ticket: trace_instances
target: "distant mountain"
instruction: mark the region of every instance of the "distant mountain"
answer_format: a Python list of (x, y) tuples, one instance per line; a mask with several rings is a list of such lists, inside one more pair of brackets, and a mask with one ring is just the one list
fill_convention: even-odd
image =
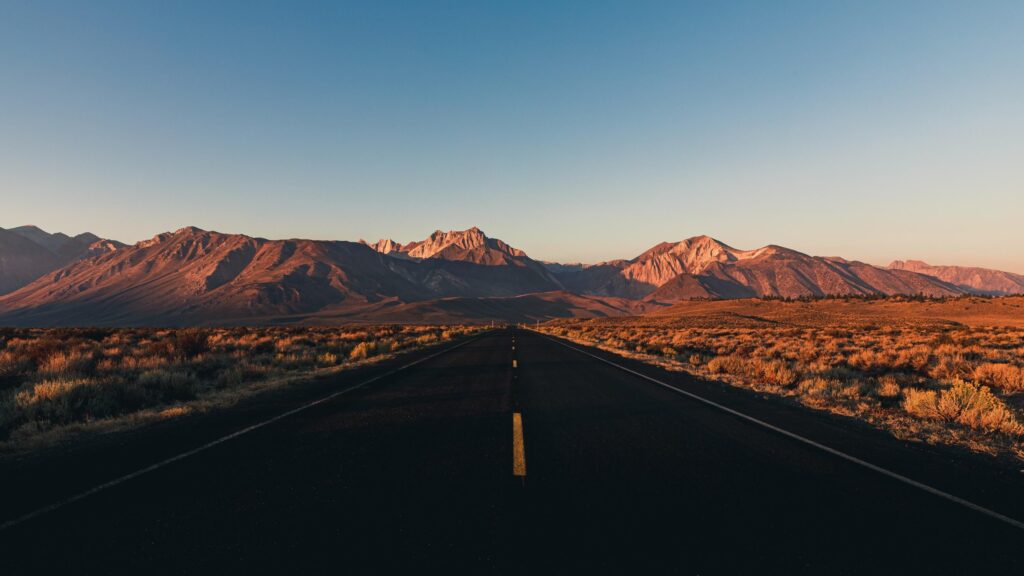
[(84, 260), (47, 274), (16, 292), (0, 297), (0, 323), (42, 325), (74, 324), (117, 325), (231, 324), (268, 321), (283, 317), (346, 316), (359, 309), (386, 302), (401, 304), (447, 297), (478, 298), (512, 296), (561, 288), (546, 269), (520, 252), (475, 230), (435, 234), (427, 242), (410, 244), (416, 255), (395, 256), (362, 243), (338, 241), (274, 240), (185, 228), (131, 246)]
[(480, 297), (509, 296), (561, 290), (563, 286), (543, 264), (532, 259), (523, 252), (498, 239), (490, 238), (478, 228), (474, 227), (464, 231), (436, 231), (427, 239), (402, 245), (389, 239), (366, 245), (381, 253), (396, 258), (417, 262), (415, 280), (426, 286), (433, 292), (440, 295)]
[(736, 298), (760, 296), (798, 297), (802, 296), (898, 294), (956, 295), (966, 291), (935, 278), (900, 270), (890, 270), (837, 258), (813, 257), (791, 249), (773, 245), (753, 250), (739, 250), (707, 236), (698, 236), (675, 243), (661, 243), (631, 260), (619, 260), (554, 273), (566, 288), (577, 293), (666, 301), (696, 298)]
[(524, 252), (508, 245), (501, 240), (490, 238), (476, 226), (464, 231), (452, 231), (444, 232), (438, 229), (425, 240), (412, 242), (404, 245), (389, 239), (382, 239), (375, 243), (367, 245), (379, 252), (391, 255), (401, 254), (410, 258), (420, 260), (433, 258), (456, 261), (467, 261), (479, 264), (492, 265), (515, 265), (531, 261)]
[(384, 254), (396, 256), (404, 256), (405, 254), (401, 251), (402, 245), (390, 239), (382, 239), (377, 242), (370, 244), (365, 241), (360, 242), (364, 244), (376, 251)]
[(968, 292), (989, 295), (999, 295), (1024, 294), (1024, 275), (990, 269), (975, 267), (953, 266), (932, 266), (922, 261), (912, 260), (904, 261), (898, 260), (891, 263), (888, 268), (894, 270), (903, 270), (931, 276), (954, 285)]
[(75, 261), (119, 249), (125, 245), (112, 240), (104, 240), (91, 233), (85, 233), (72, 237), (62, 233), (50, 234), (35, 226), (22, 226), (6, 230), (0, 228), (0, 294), (4, 294), (24, 286), (43, 275)]
[(72, 237), (62, 233), (48, 233), (35, 226), (20, 226), (9, 230), (14, 233), (31, 240), (67, 262), (104, 253), (125, 247), (122, 243), (113, 240), (103, 239), (91, 233), (86, 232)]
[(49, 234), (31, 226), (0, 231), (0, 287), (13, 291), (0, 297), (0, 325), (153, 325), (452, 321), (497, 320), (531, 321), (559, 317), (615, 316), (645, 313), (676, 301), (695, 299), (728, 299), (764, 296), (884, 295), (897, 294), (957, 295), (992, 290), (996, 282), (1015, 282), (1014, 274), (974, 272), (948, 280), (938, 277), (951, 272), (927, 267), (931, 275), (908, 269), (918, 264), (900, 264), (886, 269), (839, 258), (816, 257), (776, 245), (742, 251), (705, 235), (658, 245), (629, 260), (617, 260), (594, 265), (542, 263), (476, 228), (462, 231), (435, 232), (424, 240), (403, 244), (387, 239), (375, 243), (294, 239), (274, 240), (186, 228), (129, 246), (88, 235)]
[(173, 233), (165, 233), (126, 248), (78, 262), (48, 275), (17, 291), (0, 298), (1, 320), (8, 323), (50, 325), (70, 323), (104, 325), (237, 323), (257, 318), (316, 311), (331, 307), (356, 307), (387, 298), (424, 299), (433, 295), (391, 267), (393, 261), (359, 243), (300, 240), (270, 240), (205, 231), (195, 228), (184, 228)]
[(75, 242), (70, 236), (62, 233), (58, 233), (50, 234), (35, 226), (22, 226), (10, 229), (10, 231), (32, 241), (45, 248), (49, 251), (56, 254), (64, 247)]
[(9, 230), (0, 229), (0, 294), (7, 293), (23, 286), (46, 273), (61, 267), (61, 261), (56, 255), (46, 248), (24, 237)]

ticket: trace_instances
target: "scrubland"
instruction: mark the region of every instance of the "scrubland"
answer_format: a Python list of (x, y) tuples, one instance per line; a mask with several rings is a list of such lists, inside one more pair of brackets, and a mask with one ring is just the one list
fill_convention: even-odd
[(60, 439), (70, 433), (123, 427), (228, 405), (261, 390), (292, 384), (317, 376), (376, 361), (399, 352), (431, 345), (480, 329), (471, 327), (372, 326), (336, 328), (114, 329), (0, 329), (0, 445), (12, 448)]
[(542, 331), (663, 366), (764, 393), (791, 398), (807, 406), (861, 419), (905, 439), (964, 446), (996, 455), (1024, 458), (1024, 298), (956, 298), (940, 300), (893, 298), (878, 300), (845, 299), (798, 302), (755, 300), (681, 303), (656, 316), (593, 320), (560, 320), (540, 326)]

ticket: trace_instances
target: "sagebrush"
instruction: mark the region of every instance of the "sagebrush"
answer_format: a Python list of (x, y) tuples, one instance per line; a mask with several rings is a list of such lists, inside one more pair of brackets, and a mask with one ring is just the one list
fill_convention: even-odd
[(183, 413), (190, 402), (217, 394), (223, 396), (243, 392), (277, 377), (301, 375), (319, 370), (363, 363), (399, 351), (434, 344), (478, 329), (459, 326), (361, 326), (336, 328), (109, 329), (0, 329), (0, 441), (72, 424), (117, 418), (150, 409), (164, 409), (164, 414), (174, 415)]
[[(804, 305), (782, 303), (756, 304), (772, 317), (736, 314), (734, 310), (743, 304), (722, 303), (728, 313), (715, 313), (715, 303), (700, 304), (700, 314), (661, 318), (556, 321), (540, 327), (543, 331), (655, 363), (764, 392), (795, 398), (805, 405), (867, 420), (907, 438), (964, 445), (987, 451), (1023, 455), (1024, 412), (1024, 329), (1017, 326), (969, 325), (935, 320), (910, 322), (896, 318), (887, 326), (883, 316), (873, 315), (868, 322), (858, 317), (849, 303), (842, 303), (844, 316), (819, 314), (829, 303)], [(911, 307), (925, 304), (900, 301), (899, 306)], [(891, 305), (886, 300), (872, 306)]]

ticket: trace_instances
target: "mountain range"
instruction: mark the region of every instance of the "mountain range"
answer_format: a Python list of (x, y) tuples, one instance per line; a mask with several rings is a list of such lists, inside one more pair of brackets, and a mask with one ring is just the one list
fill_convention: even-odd
[(932, 267), (918, 261), (896, 262), (885, 268), (834, 257), (817, 257), (772, 244), (755, 250), (740, 250), (704, 235), (673, 243), (662, 243), (629, 260), (615, 260), (592, 265), (545, 263), (475, 228), (462, 231), (436, 231), (424, 240), (405, 244), (386, 239), (371, 243), (296, 239), (273, 240), (188, 227), (128, 246), (90, 234), (74, 236), (47, 233), (33, 226), (0, 230), (0, 325), (160, 325), (285, 323), (534, 321), (557, 317), (615, 316), (645, 313), (681, 300), (722, 298), (918, 294), (938, 296), (1023, 293), (1024, 276), (980, 268)]
[(0, 227), (0, 294), (4, 294), (26, 285), (43, 275), (79, 260), (109, 252), (125, 247), (122, 243), (101, 238), (91, 233), (85, 233), (72, 237), (62, 233), (50, 234), (35, 226), (23, 226), (6, 230)]
[(909, 271), (934, 277), (954, 285), (966, 292), (989, 295), (1024, 294), (1024, 275), (1001, 271), (976, 267), (948, 266), (933, 266), (921, 261), (914, 260), (904, 261), (896, 260), (889, 265), (889, 269)]

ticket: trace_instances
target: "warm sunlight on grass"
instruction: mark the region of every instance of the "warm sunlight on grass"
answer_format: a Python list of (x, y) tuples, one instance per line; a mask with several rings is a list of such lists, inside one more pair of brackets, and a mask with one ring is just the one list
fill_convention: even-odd
[(910, 297), (868, 301), (855, 299), (791, 302), (758, 300), (684, 303), (658, 317), (553, 322), (541, 327), (543, 331), (679, 370), (771, 394), (791, 397), (805, 405), (863, 419), (905, 438), (962, 445), (992, 453), (1019, 454), (1024, 450), (1024, 326), (1024, 298), (966, 298), (918, 301)]
[(162, 420), (189, 413), (194, 405), (229, 402), (284, 378), (288, 383), (299, 377), (341, 367), (359, 365), (397, 352), (433, 344), (479, 329), (464, 327), (396, 326), (360, 327), (340, 328), (252, 328), (164, 330), (144, 329), (0, 329), (0, 441), (16, 440), (74, 425), (121, 418), (149, 411)]

